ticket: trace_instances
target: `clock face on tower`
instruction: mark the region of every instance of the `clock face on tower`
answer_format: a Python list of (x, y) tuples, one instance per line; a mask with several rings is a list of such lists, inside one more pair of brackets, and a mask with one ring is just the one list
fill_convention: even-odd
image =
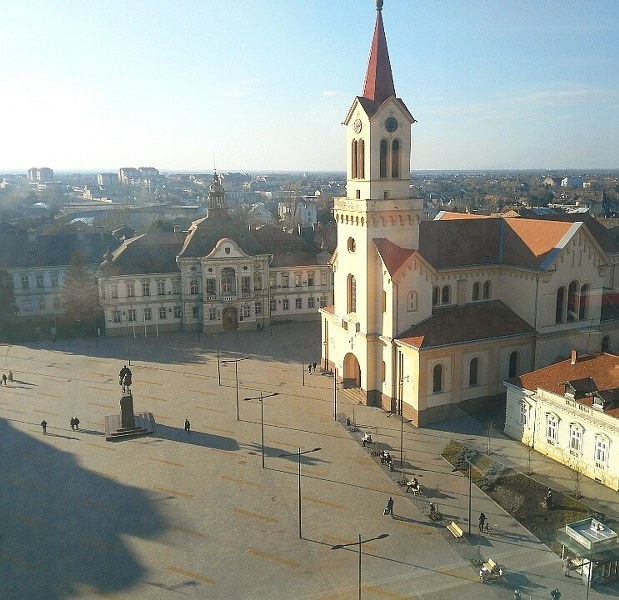
[(362, 128), (362, 123), (361, 119), (357, 118), (354, 122), (353, 127), (354, 131), (358, 134), (361, 132)]
[(386, 119), (385, 123), (385, 127), (387, 131), (392, 133), (393, 132), (397, 129), (398, 125), (398, 123), (397, 119), (393, 117), (390, 117)]

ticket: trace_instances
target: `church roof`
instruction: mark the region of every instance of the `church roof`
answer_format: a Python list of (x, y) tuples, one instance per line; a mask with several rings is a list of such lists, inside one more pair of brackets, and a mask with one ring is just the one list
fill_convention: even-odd
[(534, 329), (501, 301), (493, 300), (459, 306), (454, 306), (435, 308), (433, 316), (398, 336), (398, 340), (405, 344), (421, 349), (478, 341), (526, 335), (534, 333)]
[(403, 248), (395, 244), (386, 238), (375, 238), (373, 241), (379, 254), (391, 277), (393, 277), (397, 271), (407, 259), (415, 253), (415, 250)]
[(382, 3), (377, 5), (377, 15), (375, 27), (364, 85), (363, 93), (363, 97), (375, 102), (379, 105), (385, 100), (390, 97), (395, 96), (395, 90), (382, 17)]
[(421, 222), (419, 250), (422, 256), (433, 266), (438, 269), (460, 267), (468, 265), (508, 265), (541, 270), (547, 269), (568, 240), (583, 223), (579, 223), (526, 219), (505, 219), (498, 217), (454, 217), (446, 216), (438, 220)]
[(270, 225), (264, 225), (251, 232), (262, 247), (265, 252), (274, 255), (270, 267), (285, 267), (317, 264), (317, 252), (305, 239), (300, 236), (285, 232), (278, 228)]

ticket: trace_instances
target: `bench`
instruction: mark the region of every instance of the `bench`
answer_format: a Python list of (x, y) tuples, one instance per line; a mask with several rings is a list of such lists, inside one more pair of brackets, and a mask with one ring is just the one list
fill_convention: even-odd
[(447, 528), (452, 535), (457, 539), (463, 539), (464, 534), (462, 530), (458, 525), (458, 524), (453, 521), (448, 525), (447, 524)]
[(483, 563), (483, 567), (488, 571), (491, 573), (498, 569), (498, 565), (491, 559), (488, 559), (488, 561)]

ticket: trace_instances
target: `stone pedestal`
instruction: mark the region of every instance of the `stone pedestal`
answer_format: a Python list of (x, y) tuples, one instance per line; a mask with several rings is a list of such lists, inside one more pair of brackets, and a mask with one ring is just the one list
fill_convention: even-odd
[(124, 393), (120, 400), (121, 414), (121, 420), (122, 428), (130, 429), (135, 427), (135, 419), (133, 409), (133, 397), (130, 391), (129, 393)]
[(154, 432), (155, 422), (153, 414), (149, 412), (142, 412), (134, 415), (133, 400), (132, 392), (123, 392), (120, 401), (120, 414), (105, 416), (105, 431), (106, 441), (119, 440), (152, 434)]

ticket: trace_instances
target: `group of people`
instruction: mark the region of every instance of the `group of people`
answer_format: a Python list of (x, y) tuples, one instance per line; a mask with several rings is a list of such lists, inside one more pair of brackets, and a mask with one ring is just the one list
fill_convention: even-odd
[(309, 363), (307, 367), (308, 368), (308, 372), (310, 375), (313, 371), (315, 374), (317, 367), (317, 362), (312, 362), (314, 363)]
[(72, 430), (79, 430), (79, 424), (80, 422), (78, 418), (76, 417), (72, 417), (70, 420), (70, 425)]
[(371, 434), (367, 433), (364, 433), (362, 440), (362, 444), (364, 447), (369, 444), (372, 444), (373, 442)]
[(9, 371), (8, 377), (7, 375), (3, 373), (2, 376), (0, 380), (0, 385), (4, 384), (5, 386), (9, 384), (7, 382), (13, 383), (13, 375), (12, 371)]

